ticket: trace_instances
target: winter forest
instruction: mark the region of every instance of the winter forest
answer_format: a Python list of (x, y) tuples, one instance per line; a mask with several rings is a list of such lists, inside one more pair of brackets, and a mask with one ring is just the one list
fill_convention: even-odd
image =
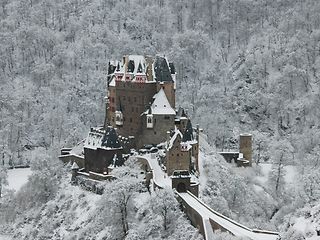
[[(204, 239), (182, 211), (171, 189), (159, 190), (149, 194), (141, 183), (140, 170), (134, 159), (129, 159), (124, 166), (113, 170), (117, 180), (101, 184), (106, 193), (100, 196), (70, 184), (70, 166), (65, 166), (57, 159), (61, 148), (73, 146), (85, 138), (91, 126), (103, 125), (105, 112), (106, 79), (108, 62), (128, 54), (151, 55), (161, 54), (174, 62), (177, 73), (177, 104), (187, 109), (191, 119), (203, 129), (208, 144), (204, 147), (200, 145), (204, 174), (200, 176), (200, 198), (213, 209), (251, 228), (260, 228), (279, 232), (282, 240), (316, 239), (320, 231), (320, 1), (316, 0), (61, 0), (0, 0), (0, 239), (124, 239), (128, 240), (147, 239)], [(226, 162), (217, 152), (237, 148), (239, 133), (250, 132), (253, 136), (253, 158), (256, 164), (251, 168), (238, 168)], [(17, 192), (8, 187), (9, 167), (30, 164), (32, 173), (25, 184)], [(217, 230), (212, 240), (244, 239)]]

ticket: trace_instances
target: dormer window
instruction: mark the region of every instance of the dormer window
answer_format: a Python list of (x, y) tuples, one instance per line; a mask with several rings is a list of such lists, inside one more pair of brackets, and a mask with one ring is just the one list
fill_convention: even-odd
[(116, 111), (115, 113), (116, 117), (115, 121), (117, 126), (122, 126), (123, 124), (123, 115), (121, 111)]
[(150, 128), (148, 129), (153, 128), (153, 115), (151, 114), (147, 114), (147, 128)]

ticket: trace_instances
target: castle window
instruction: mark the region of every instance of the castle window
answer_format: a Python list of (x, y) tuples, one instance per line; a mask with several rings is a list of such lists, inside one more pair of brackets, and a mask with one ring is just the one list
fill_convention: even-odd
[(177, 155), (179, 158), (179, 153)]
[(167, 120), (171, 118), (168, 116), (163, 116), (165, 117), (163, 118)]
[(156, 135), (157, 134), (155, 130), (154, 134)]
[(138, 101), (137, 100), (136, 96), (135, 98), (134, 96), (134, 102)]
[(132, 107), (132, 112), (134, 112), (134, 107)]
[(150, 118), (148, 118), (148, 123), (152, 123), (152, 119)]
[(130, 118), (130, 122), (132, 122), (132, 118)]

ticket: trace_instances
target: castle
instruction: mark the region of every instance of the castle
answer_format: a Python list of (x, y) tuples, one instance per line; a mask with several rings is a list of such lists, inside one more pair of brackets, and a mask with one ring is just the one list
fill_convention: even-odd
[(122, 61), (109, 61), (107, 79), (106, 109), (106, 115), (103, 127), (91, 128), (87, 138), (77, 147), (79, 151), (63, 149), (60, 158), (64, 161), (73, 161), (86, 172), (100, 174), (109, 174), (109, 167), (123, 164), (123, 155), (133, 149), (140, 149), (148, 146), (164, 146), (165, 156), (162, 160), (168, 175), (173, 175), (175, 170), (193, 172), (198, 171), (199, 139), (199, 127), (193, 128), (191, 122), (184, 109), (180, 108), (176, 110), (175, 102), (176, 80), (176, 74), (174, 64), (168, 61), (165, 57), (159, 56), (154, 57), (135, 55), (123, 56)]

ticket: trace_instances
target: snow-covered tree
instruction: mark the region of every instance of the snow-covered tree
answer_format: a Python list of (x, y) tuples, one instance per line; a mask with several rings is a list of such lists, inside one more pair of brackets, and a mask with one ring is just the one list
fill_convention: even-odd
[(7, 174), (7, 169), (5, 168), (6, 167), (0, 164), (0, 199), (2, 195), (2, 190), (4, 186), (8, 184), (7, 177), (8, 177)]

